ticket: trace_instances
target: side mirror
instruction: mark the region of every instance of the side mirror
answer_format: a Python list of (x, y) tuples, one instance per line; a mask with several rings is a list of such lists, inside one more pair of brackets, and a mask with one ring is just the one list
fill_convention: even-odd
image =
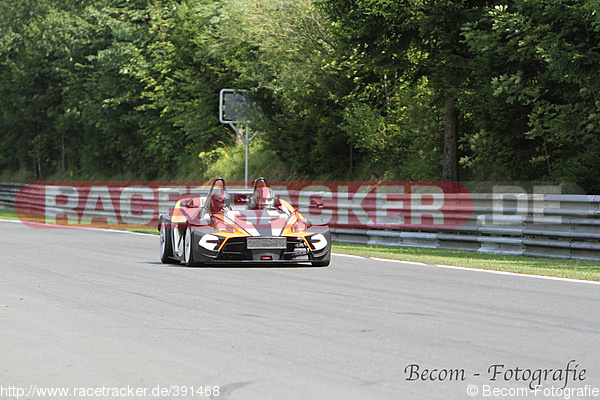
[(322, 200), (311, 199), (310, 204), (312, 207), (316, 207), (320, 209), (322, 209), (324, 208), (324, 204)]
[(196, 208), (200, 207), (196, 204), (195, 204), (193, 200), (188, 200), (190, 201), (185, 202), (184, 206), (186, 207), (184, 208)]

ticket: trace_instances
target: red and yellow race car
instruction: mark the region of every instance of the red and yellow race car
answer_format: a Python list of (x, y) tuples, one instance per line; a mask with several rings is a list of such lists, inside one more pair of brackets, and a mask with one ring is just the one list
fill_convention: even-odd
[(260, 178), (254, 181), (252, 193), (246, 195), (241, 191), (231, 193), (227, 190), (225, 181), (221, 178), (216, 178), (206, 196), (185, 197), (178, 200), (169, 214), (164, 214), (159, 217), (160, 247), (160, 258), (163, 263), (178, 263), (183, 261), (187, 266), (207, 266), (221, 264), (254, 263), (274, 264), (287, 263), (311, 263), (315, 266), (328, 266), (331, 258), (331, 248), (330, 231), (328, 227), (312, 225), (288, 202), (277, 197), (264, 178)]

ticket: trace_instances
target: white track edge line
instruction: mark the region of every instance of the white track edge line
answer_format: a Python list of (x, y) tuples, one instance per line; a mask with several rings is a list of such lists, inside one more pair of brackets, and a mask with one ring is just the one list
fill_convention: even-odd
[(336, 253), (332, 253), (332, 255), (344, 257), (348, 257), (394, 263), (407, 264), (419, 266), (425, 266), (449, 269), (489, 273), (502, 275), (550, 280), (567, 282), (600, 285), (600, 281), (594, 281), (566, 278), (538, 275), (492, 270), (445, 265), (431, 264), (398, 260), (386, 259), (374, 257), (365, 257), (352, 255), (348, 255)]

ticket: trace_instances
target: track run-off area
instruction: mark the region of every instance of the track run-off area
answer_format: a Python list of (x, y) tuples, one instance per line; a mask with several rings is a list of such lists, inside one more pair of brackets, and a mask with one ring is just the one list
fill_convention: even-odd
[[(30, 227), (19, 222), (0, 221), (0, 399), (25, 398), (205, 398), (238, 400), (265, 399), (433, 399), (568, 398), (600, 398), (600, 354), (600, 285), (592, 282), (555, 279), (354, 257), (334, 254), (330, 267), (252, 267), (188, 268), (182, 265), (165, 265), (158, 260), (158, 236), (90, 229)], [(40, 396), (40, 389), (59, 388), (69, 390), (59, 397)]]

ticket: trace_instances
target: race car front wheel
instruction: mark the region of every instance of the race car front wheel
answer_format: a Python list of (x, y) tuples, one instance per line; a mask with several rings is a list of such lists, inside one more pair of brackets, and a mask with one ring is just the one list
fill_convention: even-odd
[(192, 240), (193, 238), (193, 231), (189, 226), (186, 231), (184, 242), (184, 248), (185, 262), (188, 267), (197, 266), (201, 264), (194, 260), (194, 254), (192, 246), (193, 246)]

